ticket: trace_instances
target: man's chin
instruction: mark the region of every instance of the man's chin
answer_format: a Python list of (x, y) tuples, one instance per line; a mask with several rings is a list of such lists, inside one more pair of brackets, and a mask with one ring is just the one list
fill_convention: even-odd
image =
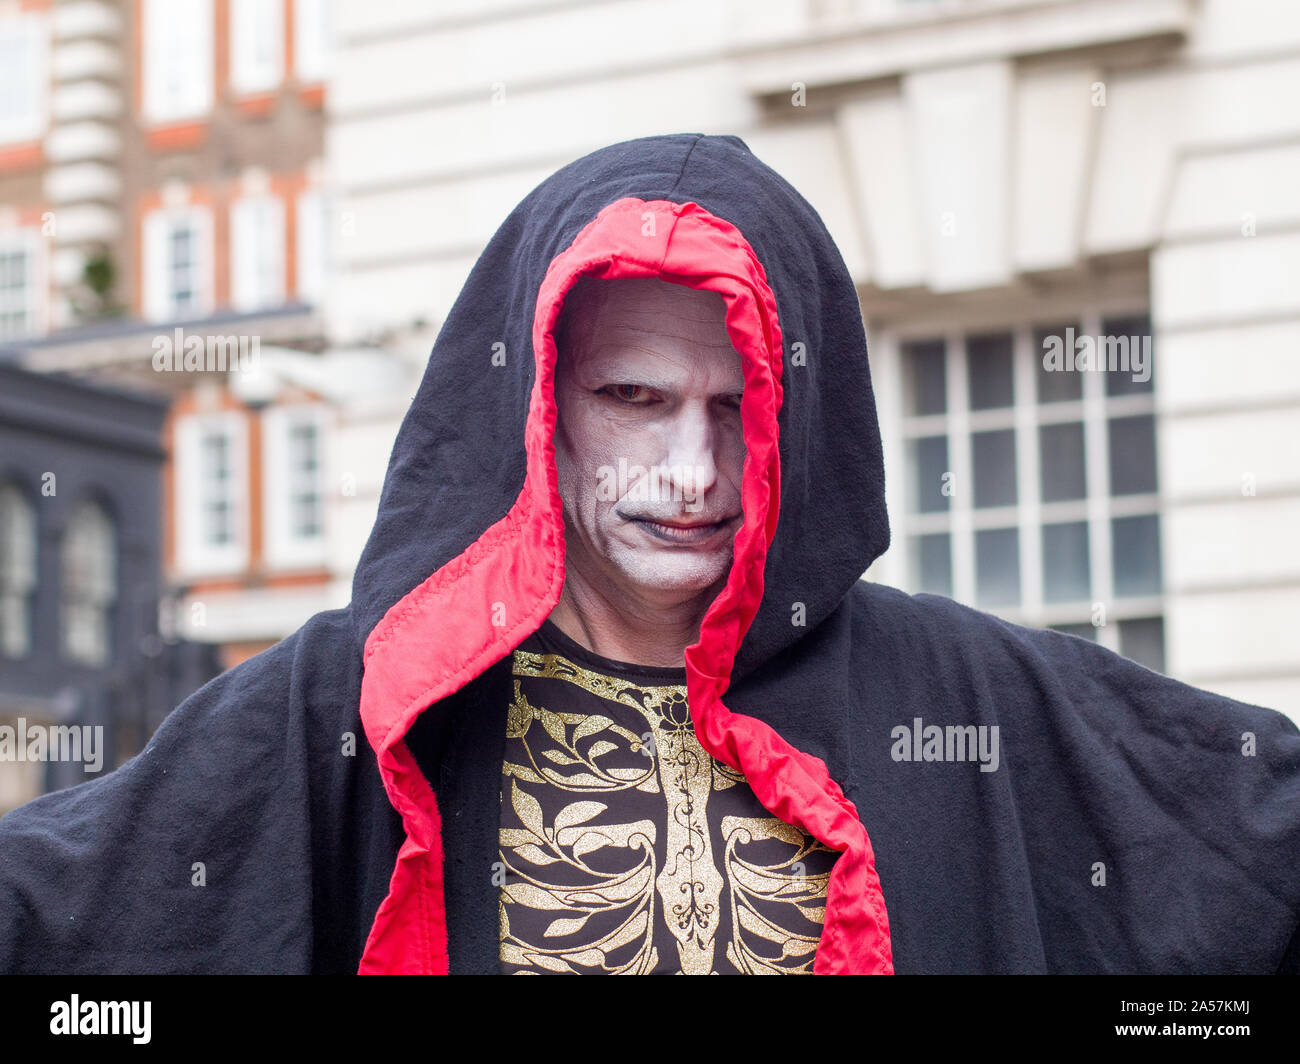
[(709, 552), (686, 552), (670, 545), (663, 549), (654, 548), (618, 551), (609, 560), (625, 580), (648, 593), (690, 595), (704, 591), (724, 581), (733, 559), (730, 542), (723, 547)]

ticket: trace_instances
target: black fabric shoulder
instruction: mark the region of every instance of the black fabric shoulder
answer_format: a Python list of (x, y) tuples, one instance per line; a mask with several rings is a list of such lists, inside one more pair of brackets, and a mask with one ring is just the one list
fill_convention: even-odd
[(366, 929), (387, 887), (360, 872), (393, 861), (401, 839), (400, 822), (389, 805), (373, 767), (358, 771), (369, 753), (357, 713), (355, 652), (345, 613), (319, 614), (292, 637), (214, 679), (172, 711), (140, 754), (102, 778), (42, 796), (0, 819), (0, 970), (10, 972), (93, 973), (193, 973), (355, 971)]
[[(1017, 626), (943, 598), (865, 584), (851, 596), (855, 646), (873, 649), (862, 665), (865, 691), (852, 731), (867, 738), (859, 748), (860, 805), (869, 811), (902, 972), (910, 941), (933, 916), (934, 890), (924, 864), (900, 859), (913, 849), (942, 854), (953, 885), (980, 882), (980, 910), (951, 937), (953, 971), (985, 971), (988, 934), (1025, 939), (1015, 970), (1264, 973), (1277, 971), (1300, 922), (1300, 729), (1280, 712), (1221, 697), (1154, 672), (1089, 641), (1057, 632)], [(999, 727), (1000, 762), (996, 771), (955, 773), (950, 765), (895, 761), (894, 728), (914, 730), (918, 719), (924, 724)]]

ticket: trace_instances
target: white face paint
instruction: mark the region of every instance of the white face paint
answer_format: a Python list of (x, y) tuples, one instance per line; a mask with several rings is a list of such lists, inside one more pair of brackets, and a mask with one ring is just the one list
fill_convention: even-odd
[(725, 329), (723, 296), (654, 279), (596, 280), (583, 278), (570, 294), (556, 375), (557, 427), (555, 437), (558, 483), (565, 510), (567, 568), (608, 595), (623, 592), (636, 601), (681, 602), (723, 583), (731, 563), (734, 538), (743, 521), (740, 489), (745, 452), (739, 404), (743, 386), (742, 362)]

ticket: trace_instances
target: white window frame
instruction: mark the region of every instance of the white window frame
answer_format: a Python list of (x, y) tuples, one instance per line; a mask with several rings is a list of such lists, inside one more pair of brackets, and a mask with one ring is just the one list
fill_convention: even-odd
[(320, 188), (309, 188), (299, 194), (296, 201), (296, 298), (307, 305), (320, 306), (324, 302), (328, 280), (328, 234), (330, 230), (327, 221), (328, 201)]
[(21, 71), (11, 67), (0, 71), (0, 105), (10, 105), (24, 92), (28, 98), (28, 105), (15, 114), (8, 114), (0, 108), (0, 143), (9, 144), (41, 140), (48, 128), (50, 100), (50, 36), (48, 15), (42, 11), (19, 12), (0, 16), (0, 41), (7, 43), (16, 41), (24, 56), (25, 64)]
[(237, 93), (250, 94), (275, 90), (284, 78), (284, 54), (285, 14), (283, 0), (230, 0), (229, 31), (231, 63), (231, 86)]
[[(45, 240), (37, 227), (25, 227), (17, 229), (0, 230), (0, 254), (19, 252), (25, 255), (28, 263), (25, 287), (25, 299), (21, 308), (27, 317), (28, 327), (24, 332), (9, 334), (0, 328), (0, 342), (43, 334), (46, 330), (46, 289), (48, 285)], [(7, 312), (15, 308), (0, 305), (0, 310)], [(0, 294), (0, 299), (8, 298)]]
[(230, 209), (230, 287), (232, 307), (242, 313), (280, 306), (285, 300), (285, 214), (283, 200), (271, 195), (241, 198), (233, 202)]
[[(203, 206), (188, 205), (183, 207), (162, 208), (148, 213), (143, 222), (143, 245), (144, 311), (146, 319), (156, 322), (199, 319), (211, 315), (215, 304), (213, 288), (213, 222), (211, 209)], [(173, 231), (181, 225), (189, 226), (195, 233), (196, 262), (194, 268), (194, 290), (197, 297), (193, 307), (189, 309), (179, 307), (176, 302), (172, 282), (174, 264), (172, 260)]]
[[(872, 331), (873, 367), (879, 363), (881, 422), (886, 468), (898, 471), (887, 479), (887, 503), (896, 531), (890, 550), (880, 561), (877, 577), (912, 593), (911, 536), (949, 532), (952, 546), (952, 598), (1021, 625), (1040, 627), (1093, 623), (1093, 604), (1104, 603), (1106, 622), (1096, 628), (1096, 642), (1119, 653), (1120, 628), (1116, 622), (1166, 616), (1165, 593), (1148, 596), (1115, 596), (1111, 519), (1129, 516), (1162, 515), (1159, 477), (1153, 493), (1111, 497), (1106, 420), (1117, 416), (1150, 415), (1158, 419), (1155, 393), (1107, 397), (1104, 373), (1082, 372), (1082, 400), (1039, 404), (1036, 393), (1037, 362), (1044, 353), (1034, 349), (1034, 330), (1076, 321), (1079, 335), (1099, 335), (1104, 320), (1149, 313), (1147, 303), (1117, 299), (1049, 313), (946, 322), (939, 325), (909, 324)], [(1045, 603), (1042, 578), (1042, 525), (1087, 521), (1091, 594), (1087, 603)], [(1043, 503), (1040, 497), (1038, 429), (1042, 424), (1084, 423), (1086, 496), (1083, 500)], [(966, 346), (968, 336), (1009, 331), (1013, 338), (1013, 407), (973, 411), (969, 407)], [(976, 509), (973, 492), (972, 432), (1015, 428), (1017, 505)], [(1020, 603), (1013, 606), (980, 606), (976, 598), (976, 531), (1012, 527), (1018, 530)], [(945, 512), (911, 513), (907, 496), (909, 479), (906, 444), (909, 439), (946, 435), (949, 467), (956, 489)], [(908, 341), (941, 339), (945, 342), (947, 392), (945, 413), (914, 416), (906, 413), (906, 371), (903, 348)]]
[[(246, 416), (241, 411), (228, 410), (187, 416), (177, 421), (173, 483), (176, 487), (177, 568), (184, 577), (196, 577), (242, 573), (249, 565), (249, 541), (248, 424)], [(205, 535), (204, 508), (207, 501), (204, 475), (202, 441), (209, 433), (221, 433), (227, 438), (230, 465), (229, 490), (232, 536), (231, 541), (225, 545), (211, 543)]]
[[(268, 565), (281, 569), (320, 568), (327, 560), (329, 457), (331, 413), (327, 406), (318, 403), (272, 406), (262, 412), (264, 545)], [(316, 429), (317, 449), (316, 490), (320, 499), (320, 526), (316, 536), (304, 537), (297, 535), (293, 525), (292, 497), (297, 487), (292, 481), (290, 435), (293, 428), (300, 425), (311, 425)]]
[(324, 82), (329, 77), (332, 55), (331, 37), (332, 27), (331, 0), (294, 0), (294, 60), (295, 76), (301, 84), (310, 85)]
[(211, 112), (214, 101), (214, 21), (212, 0), (143, 0), (143, 45), (142, 68), (144, 116), (150, 123), (160, 124), (200, 118)]

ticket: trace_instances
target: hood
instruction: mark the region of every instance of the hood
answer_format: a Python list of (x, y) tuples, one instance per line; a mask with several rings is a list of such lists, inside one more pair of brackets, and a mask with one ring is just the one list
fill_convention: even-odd
[(727, 710), (721, 699), (729, 687), (809, 632), (833, 612), (889, 541), (880, 442), (859, 301), (840, 253), (813, 207), (735, 137), (682, 134), (632, 140), (597, 151), (557, 171), (515, 208), (483, 251), (436, 339), (422, 383), (396, 438), (375, 524), (353, 580), (352, 620), (365, 659), (360, 712), (385, 785), (407, 831), (388, 896), (373, 926), (361, 970), (446, 970), (446, 928), (438, 926), (442, 858), (436, 800), (402, 740), (416, 717), (474, 679), (537, 630), (558, 601), (564, 578), (564, 532), (554, 461), (553, 331), (566, 294), (579, 277), (654, 277), (723, 294), (727, 328), (745, 370), (741, 414), (747, 449), (741, 489), (744, 513), (728, 581), (703, 618), (700, 640), (686, 652), (688, 698), (702, 746), (743, 773), (766, 808), (842, 852), (831, 878), (826, 921), (815, 971), (891, 971), (887, 921), (866, 829), (821, 760), (793, 749), (767, 724)]

